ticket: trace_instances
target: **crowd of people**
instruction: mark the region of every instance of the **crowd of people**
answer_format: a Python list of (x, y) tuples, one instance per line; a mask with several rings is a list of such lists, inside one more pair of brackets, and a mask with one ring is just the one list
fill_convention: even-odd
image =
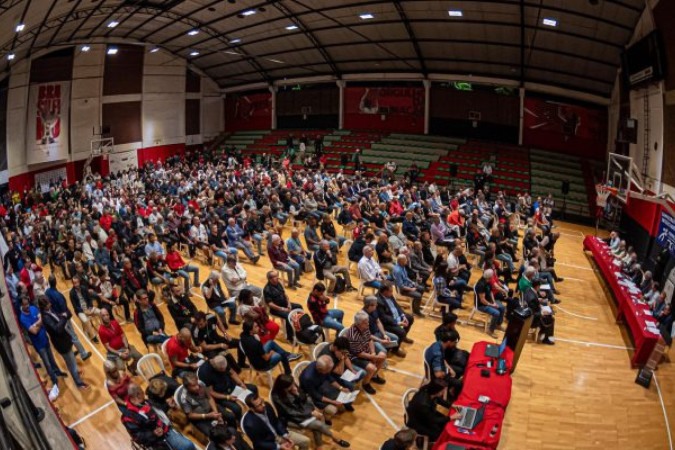
[[(542, 343), (553, 344), (554, 316), (549, 305), (558, 302), (554, 247), (559, 234), (552, 232), (551, 216), (522, 196), (511, 203), (502, 192), (492, 193), (486, 183), (478, 190), (398, 180), (387, 168), (383, 177), (330, 174), (320, 168), (295, 171), (275, 166), (269, 158), (255, 163), (243, 156), (198, 152), (103, 177), (97, 176), (69, 185), (61, 182), (8, 196), (0, 208), (7, 249), (4, 260), (8, 290), (23, 329), (50, 381), (52, 399), (66, 375), (53, 353), (56, 349), (78, 389), (89, 390), (76, 363), (90, 357), (72, 328), (76, 319), (92, 344), (106, 349), (105, 384), (133, 441), (149, 449), (193, 450), (194, 445), (177, 430), (189, 422), (213, 449), (248, 449), (247, 435), (254, 449), (322, 448), (325, 438), (342, 448), (351, 445), (331, 428), (335, 416), (355, 411), (340, 395), (360, 389), (373, 396), (386, 382), (383, 370), (392, 356), (405, 357), (411, 328), (425, 313), (422, 300), (429, 295), (444, 308), (442, 323), (429, 338), (435, 342), (424, 355), (431, 370), (430, 381), (411, 403), (410, 428), (433, 439), (444, 422), (429, 409), (435, 403), (447, 404), (460, 393), (467, 352), (458, 349), (457, 309), (474, 308), (490, 316), (489, 334), (495, 338), (515, 308), (532, 308)], [(142, 353), (130, 343), (121, 324), (132, 321), (147, 351), (164, 349), (171, 371), (154, 376), (144, 391), (134, 379)], [(337, 294), (358, 290), (353, 270), (337, 261), (341, 252), (354, 266), (361, 288), (373, 290), (347, 325), (344, 311), (332, 307)], [(290, 363), (304, 357), (279, 345), (282, 338), (293, 344), (329, 343), (296, 379)], [(271, 404), (259, 395), (257, 386), (242, 380), (242, 369), (268, 372), (278, 366), (283, 370), (272, 384)], [(261, 287), (250, 282), (243, 262), (254, 268), (265, 257), (271, 266)], [(400, 432), (382, 448), (403, 450), (413, 444), (415, 432)], [(310, 278), (311, 293), (302, 304), (293, 292)], [(169, 333), (160, 303), (164, 302), (178, 333)], [(194, 296), (203, 296), (207, 309), (196, 306)], [(474, 269), (483, 273), (473, 285), (470, 279)], [(527, 222), (519, 250), (519, 225)], [(197, 263), (209, 268), (204, 281)], [(240, 336), (232, 333), (241, 324)]]

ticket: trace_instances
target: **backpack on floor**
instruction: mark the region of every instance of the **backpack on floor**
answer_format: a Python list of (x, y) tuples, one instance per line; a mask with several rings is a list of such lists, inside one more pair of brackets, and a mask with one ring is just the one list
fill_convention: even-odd
[(346, 287), (346, 283), (345, 278), (338, 274), (336, 274), (336, 280), (335, 284), (334, 293), (339, 294), (345, 292)]

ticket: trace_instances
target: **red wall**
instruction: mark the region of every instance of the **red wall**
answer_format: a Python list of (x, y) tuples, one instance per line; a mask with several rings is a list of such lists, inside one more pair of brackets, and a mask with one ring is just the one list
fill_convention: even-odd
[[(344, 91), (344, 129), (359, 129), (378, 130), (405, 133), (424, 133), (424, 89), (420, 87), (393, 87), (381, 88), (347, 87)], [(384, 114), (386, 120), (381, 120)]]
[[(9, 190), (18, 191), (22, 193), (24, 189), (32, 189), (35, 185), (35, 175), (41, 173), (61, 168), (66, 166), (67, 182), (69, 184), (82, 180), (84, 165), (87, 159), (83, 159), (77, 161), (57, 164), (10, 177), (9, 180)], [(109, 165), (108, 161), (104, 161), (100, 156), (92, 159), (91, 166), (92, 173), (98, 173), (105, 178), (109, 173)]]
[(232, 94), (227, 96), (224, 101), (225, 121), (225, 131), (260, 130), (266, 130), (271, 128), (272, 118), (271, 93), (253, 93), (255, 94), (242, 95)]
[(627, 204), (624, 209), (624, 213), (636, 222), (653, 237), (655, 237), (658, 231), (662, 207), (656, 203), (634, 198), (629, 198)]
[(605, 160), (607, 137), (607, 110), (601, 107), (597, 109), (526, 96), (523, 132), (523, 145), (570, 154), (586, 158)]
[(185, 152), (185, 143), (165, 145), (143, 148), (137, 150), (138, 163), (139, 167), (143, 167), (146, 163), (151, 161), (154, 163), (158, 161), (164, 162), (169, 157), (176, 155), (183, 155)]

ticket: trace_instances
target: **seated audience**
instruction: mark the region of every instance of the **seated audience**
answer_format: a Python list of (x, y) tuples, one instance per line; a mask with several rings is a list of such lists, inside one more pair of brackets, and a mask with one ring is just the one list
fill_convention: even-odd
[(450, 415), (439, 412), (436, 407), (446, 397), (447, 387), (447, 383), (442, 379), (434, 378), (429, 383), (419, 388), (410, 401), (406, 410), (407, 420), (405, 425), (420, 434), (429, 438), (430, 442), (434, 442), (438, 440), (446, 425), (449, 421), (458, 419), (460, 416), (460, 412), (454, 412)]
[(338, 333), (344, 329), (342, 322), (344, 317), (344, 311), (337, 309), (328, 309), (327, 306), (330, 302), (330, 298), (325, 294), (326, 288), (323, 283), (317, 282), (313, 287), (307, 302), (308, 309), (312, 317), (314, 323), (322, 327), (332, 329)]
[(366, 371), (366, 375), (362, 381), (362, 389), (373, 396), (376, 392), (370, 382), (378, 384), (385, 384), (386, 380), (379, 376), (378, 372), (383, 368), (386, 361), (386, 352), (376, 350), (370, 335), (369, 326), (369, 317), (367, 313), (363, 311), (358, 311), (355, 315), (354, 320), (354, 324), (344, 333), (344, 337), (349, 341), (349, 354), (353, 365)]
[(254, 449), (267, 450), (293, 450), (296, 446), (301, 450), (309, 450), (310, 439), (300, 433), (288, 429), (279, 418), (272, 407), (256, 394), (251, 394), (246, 397), (245, 402), (249, 410), (244, 416), (242, 424), (242, 429), (252, 442)]
[(274, 368), (277, 364), (281, 363), (285, 373), (291, 374), (290, 362), (301, 358), (302, 356), (298, 354), (288, 352), (281, 348), (276, 342), (272, 340), (262, 344), (258, 336), (260, 329), (258, 324), (247, 318), (243, 324), (240, 339), (240, 344), (249, 362), (253, 368), (259, 371), (268, 371)]

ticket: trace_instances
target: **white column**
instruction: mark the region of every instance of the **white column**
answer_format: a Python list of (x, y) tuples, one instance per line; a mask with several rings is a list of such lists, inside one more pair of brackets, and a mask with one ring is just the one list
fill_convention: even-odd
[(521, 87), (519, 90), (519, 127), (518, 144), (523, 146), (523, 138), (524, 116), (524, 106), (525, 88)]
[(424, 135), (429, 134), (430, 109), (430, 96), (431, 80), (423, 80), (424, 92), (425, 96), (424, 113)]
[(277, 98), (277, 86), (270, 86), (269, 89), (271, 93), (271, 129), (273, 130), (277, 129), (277, 104), (276, 106)]
[(343, 80), (337, 80), (336, 83), (338, 87), (339, 91), (339, 123), (338, 127), (341, 131), (343, 129), (344, 119), (344, 89), (347, 83)]

